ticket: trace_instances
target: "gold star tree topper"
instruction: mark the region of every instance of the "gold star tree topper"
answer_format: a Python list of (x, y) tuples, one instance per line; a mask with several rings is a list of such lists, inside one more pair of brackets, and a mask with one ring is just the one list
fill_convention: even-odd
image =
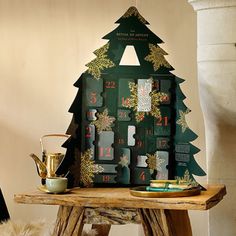
[(185, 112), (181, 110), (179, 110), (179, 114), (180, 118), (176, 121), (177, 124), (181, 126), (182, 133), (183, 133), (185, 132), (187, 128), (189, 128), (187, 123), (186, 120), (185, 116), (190, 112), (190, 109), (187, 108)]
[(116, 65), (108, 58), (107, 53), (107, 52), (109, 48), (109, 42), (102, 47), (96, 50), (94, 53), (97, 57), (98, 58), (96, 58), (90, 62), (85, 65), (88, 67), (88, 73), (89, 73), (94, 76), (95, 79), (99, 80), (101, 75), (101, 73), (104, 69), (113, 67)]
[(115, 118), (108, 115), (108, 109), (105, 109), (102, 113), (98, 113), (96, 114), (98, 118), (97, 120), (91, 122), (91, 124), (95, 125), (96, 128), (98, 132), (104, 131), (108, 131), (112, 130), (111, 126), (115, 120)]
[(164, 55), (168, 55), (164, 50), (157, 45), (151, 44), (149, 44), (150, 54), (145, 57), (144, 59), (147, 61), (152, 63), (153, 65), (154, 71), (156, 71), (162, 66), (169, 68), (171, 68), (171, 66), (166, 60), (164, 57)]

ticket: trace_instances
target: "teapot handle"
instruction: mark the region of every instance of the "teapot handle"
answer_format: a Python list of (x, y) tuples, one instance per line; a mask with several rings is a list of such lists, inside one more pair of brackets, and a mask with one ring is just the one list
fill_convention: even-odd
[(44, 135), (40, 138), (40, 142), (42, 153), (46, 152), (45, 151), (43, 147), (43, 139), (47, 137), (63, 137), (68, 138), (72, 135), (64, 134), (46, 134), (48, 135)]

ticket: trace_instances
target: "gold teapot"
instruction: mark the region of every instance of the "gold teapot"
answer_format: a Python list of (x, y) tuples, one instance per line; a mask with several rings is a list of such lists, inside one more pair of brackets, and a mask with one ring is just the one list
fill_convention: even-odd
[(59, 144), (61, 145), (57, 145), (59, 140), (61, 143), (62, 139), (65, 142), (69, 137), (69, 135), (61, 134), (47, 134), (49, 135), (45, 135), (40, 138), (40, 142), (42, 151), (42, 161), (39, 157), (32, 153), (30, 156), (35, 161), (37, 169), (37, 171), (39, 175), (42, 179), (46, 179), (48, 177), (54, 177), (56, 176), (56, 172), (59, 167), (64, 159), (65, 155), (61, 152), (57, 151), (48, 151), (49, 147), (49, 146), (45, 148), (44, 145), (43, 141), (45, 138), (58, 139), (56, 140), (58, 141), (54, 143), (54, 147), (56, 143), (57, 143), (56, 145), (60, 147), (55, 148), (55, 147), (53, 149), (54, 150), (58, 149), (62, 149), (62, 143)]

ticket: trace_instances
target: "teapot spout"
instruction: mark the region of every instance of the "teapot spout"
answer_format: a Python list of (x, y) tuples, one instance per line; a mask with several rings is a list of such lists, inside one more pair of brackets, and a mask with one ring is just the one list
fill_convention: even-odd
[(35, 162), (37, 169), (38, 174), (41, 178), (45, 179), (47, 175), (47, 170), (46, 166), (35, 154), (31, 153), (30, 156)]

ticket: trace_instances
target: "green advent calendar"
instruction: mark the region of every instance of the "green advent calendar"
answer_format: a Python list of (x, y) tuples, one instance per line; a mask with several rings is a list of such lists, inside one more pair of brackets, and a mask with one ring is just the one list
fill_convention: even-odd
[[(117, 28), (103, 37), (106, 41), (105, 45), (95, 51), (95, 59), (86, 64), (88, 68), (73, 85), (78, 88), (77, 94), (69, 110), (73, 115), (72, 120), (67, 132), (71, 136), (64, 145), (66, 149), (65, 159), (58, 170), (58, 174), (68, 173), (69, 186), (125, 186), (149, 185), (151, 179), (179, 179), (194, 182), (194, 175), (201, 176), (206, 175), (195, 160), (194, 155), (200, 150), (190, 143), (198, 137), (188, 126), (185, 117), (190, 111), (184, 103), (185, 96), (181, 90), (180, 85), (184, 80), (171, 73), (173, 69), (165, 58), (166, 53), (159, 45), (164, 42), (147, 27), (148, 23), (139, 13), (135, 7), (130, 7), (127, 11), (117, 22)], [(138, 65), (121, 65), (122, 57), (126, 50), (131, 48), (136, 52)]]

